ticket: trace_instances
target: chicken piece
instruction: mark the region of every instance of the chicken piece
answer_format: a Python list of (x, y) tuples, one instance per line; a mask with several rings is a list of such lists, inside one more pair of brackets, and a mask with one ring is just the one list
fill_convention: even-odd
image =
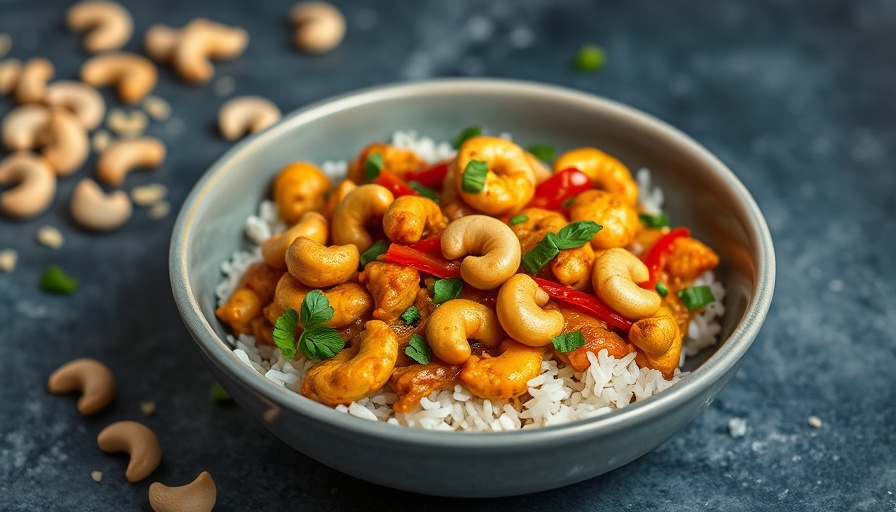
[(359, 282), (366, 285), (374, 299), (375, 307), (373, 314), (373, 318), (381, 320), (389, 324), (395, 323), (399, 316), (414, 303), (420, 287), (420, 276), (417, 270), (412, 268), (383, 262), (373, 261), (366, 265), (363, 272), (359, 276)]
[(559, 307), (550, 303), (546, 309), (557, 309), (563, 314), (565, 322), (563, 333), (580, 331), (585, 339), (585, 345), (565, 354), (554, 351), (555, 355), (562, 361), (570, 365), (578, 371), (582, 371), (588, 368), (591, 364), (587, 357), (588, 351), (596, 354), (603, 349), (607, 349), (608, 354), (616, 358), (621, 358), (635, 351), (635, 347), (617, 334), (607, 329), (605, 323), (595, 318), (573, 310)]
[(256, 293), (248, 288), (238, 288), (231, 296), (225, 304), (216, 309), (215, 313), (218, 318), (232, 329), (235, 334), (253, 334), (252, 321), (262, 316), (262, 302)]
[(239, 287), (246, 287), (254, 291), (261, 301), (263, 305), (268, 305), (273, 301), (277, 284), (286, 270), (271, 267), (263, 262), (259, 262), (250, 266), (247, 270)]
[[(532, 233), (539, 232), (546, 232), (551, 231), (556, 233), (568, 224), (565, 217), (559, 213), (544, 209), (532, 207), (521, 210), (517, 215), (527, 217), (527, 220), (518, 223), (509, 227), (521, 242), (529, 238)], [(544, 234), (540, 236), (543, 238)]]
[(252, 333), (258, 343), (269, 345), (274, 345), (273, 334), (273, 325), (262, 316), (260, 316), (251, 321)]
[(435, 359), (427, 365), (417, 364), (395, 368), (389, 381), (390, 385), (400, 398), (393, 406), (395, 413), (404, 413), (408, 412), (417, 406), (421, 399), (435, 391), (452, 387), (458, 382), (458, 376), (462, 367), (458, 365), (450, 365)]
[(697, 239), (688, 237), (677, 239), (673, 244), (671, 253), (666, 260), (665, 269), (672, 282), (673, 288), (679, 288), (694, 280), (705, 272), (716, 267), (719, 262), (719, 256), (711, 249)]

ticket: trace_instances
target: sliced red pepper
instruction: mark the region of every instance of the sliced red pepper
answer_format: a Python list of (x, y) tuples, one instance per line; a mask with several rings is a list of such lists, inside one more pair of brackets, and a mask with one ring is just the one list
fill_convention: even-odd
[(661, 237), (657, 241), (646, 254), (642, 260), (647, 267), (649, 272), (649, 277), (647, 281), (638, 284), (643, 288), (650, 290), (655, 290), (659, 275), (665, 265), (666, 258), (671, 253), (674, 242), (678, 239), (691, 236), (689, 228), (679, 227), (672, 230)]
[(372, 180), (372, 183), (378, 184), (388, 189), (396, 197), (408, 195), (417, 195), (417, 192), (406, 183), (406, 182), (390, 171), (382, 169), (377, 177)]
[(631, 329), (632, 323), (616, 312), (594, 295), (578, 291), (563, 285), (541, 278), (533, 277), (534, 282), (552, 298), (562, 304), (591, 315), (605, 322), (608, 326), (623, 330)]
[(441, 189), (444, 181), (449, 169), (449, 162), (446, 161), (422, 170), (412, 171), (405, 173), (406, 182), (415, 181), (422, 185), (430, 188)]
[(387, 251), (383, 256), (383, 260), (387, 262), (411, 267), (421, 272), (441, 278), (454, 278), (460, 276), (460, 268), (461, 260), (448, 260), (442, 257), (424, 252), (404, 245), (392, 243)]
[(441, 257), (442, 256), (441, 247), (441, 236), (434, 236), (420, 241), (409, 246), (414, 249), (429, 254)]
[(528, 206), (554, 210), (559, 209), (566, 200), (576, 197), (580, 193), (593, 188), (589, 177), (577, 169), (571, 167), (558, 172), (536, 187), (534, 195)]

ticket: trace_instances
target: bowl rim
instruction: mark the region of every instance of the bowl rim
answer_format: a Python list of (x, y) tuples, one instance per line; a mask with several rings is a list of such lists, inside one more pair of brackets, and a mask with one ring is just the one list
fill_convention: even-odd
[[(733, 172), (706, 148), (676, 128), (653, 116), (610, 99), (560, 86), (506, 79), (453, 78), (387, 84), (346, 93), (316, 102), (287, 114), (280, 122), (237, 143), (216, 160), (196, 183), (180, 209), (172, 234), (169, 257), (170, 280), (175, 301), (182, 318), (201, 350), (225, 371), (267, 401), (272, 408), (286, 409), (333, 428), (367, 436), (385, 442), (395, 441), (407, 445), (430, 446), (437, 445), (497, 451), (522, 444), (548, 446), (611, 433), (660, 416), (704, 391), (737, 365), (757, 335), (770, 306), (774, 290), (776, 267), (773, 243), (767, 224), (754, 199)], [(464, 432), (427, 430), (364, 420), (315, 402), (271, 381), (238, 359), (226, 342), (219, 337), (203, 314), (193, 295), (188, 276), (186, 251), (193, 227), (191, 222), (210, 188), (224, 175), (237, 169), (233, 163), (267, 141), (281, 136), (293, 127), (360, 105), (399, 98), (453, 95), (476, 95), (485, 93), (537, 97), (543, 100), (568, 103), (581, 107), (606, 111), (666, 139), (712, 170), (734, 193), (747, 212), (747, 238), (757, 243), (756, 280), (744, 314), (731, 334), (711, 357), (673, 386), (648, 398), (599, 416), (557, 425), (506, 432)]]

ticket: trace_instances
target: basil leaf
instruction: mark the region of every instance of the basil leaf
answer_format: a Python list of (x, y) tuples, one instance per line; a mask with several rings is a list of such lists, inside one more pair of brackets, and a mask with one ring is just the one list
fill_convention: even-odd
[(519, 215), (512, 217), (509, 222), (510, 227), (520, 223), (525, 222), (529, 220), (529, 217), (525, 215)]
[(422, 336), (418, 334), (415, 334), (410, 337), (409, 343), (405, 350), (406, 355), (418, 363), (425, 365), (429, 363), (431, 359), (431, 350), (430, 348)]
[(319, 326), (315, 326), (304, 330), (300, 338), (299, 347), (308, 358), (318, 360), (327, 359), (331, 358), (337, 354), (344, 348), (345, 344), (343, 340), (335, 329), (329, 327)]
[(577, 349), (585, 345), (585, 340), (584, 335), (579, 331), (574, 332), (563, 333), (551, 339), (553, 345), (557, 352), (563, 353), (567, 353)]
[(592, 221), (579, 221), (568, 224), (557, 233), (556, 244), (557, 248), (561, 250), (576, 248), (580, 247), (589, 242), (602, 228), (602, 226)]
[(382, 155), (381, 153), (374, 153), (369, 155), (365, 161), (364, 168), (364, 173), (366, 181), (371, 181), (378, 177), (380, 173), (385, 167)]
[(50, 265), (39, 279), (39, 288), (45, 291), (61, 294), (71, 294), (78, 288), (79, 284), (78, 280), (68, 276), (60, 266), (56, 265)]
[(670, 225), (668, 214), (663, 213), (655, 215), (646, 213), (640, 213), (638, 216), (640, 221), (645, 227), (652, 228), (659, 228), (666, 227)]
[(700, 309), (713, 302), (715, 299), (709, 286), (704, 285), (682, 289), (678, 292), (678, 296), (689, 311)]
[(437, 204), (441, 204), (441, 198), (439, 194), (432, 189), (425, 186), (416, 181), (411, 181), (407, 184), (421, 196), (433, 200)]
[(530, 274), (535, 275), (548, 263), (559, 254), (560, 250), (557, 245), (557, 235), (550, 231), (534, 248), (522, 256), (522, 264)]
[(463, 287), (463, 280), (456, 278), (450, 278), (448, 279), (437, 279), (434, 284), (433, 291), (433, 302), (437, 305), (456, 298), (460, 295)]
[(603, 68), (606, 62), (606, 53), (603, 48), (595, 44), (587, 44), (582, 46), (577, 55), (574, 62), (575, 69), (582, 72), (592, 72)]
[(659, 295), (664, 298), (667, 296), (669, 291), (665, 284), (661, 282), (657, 282), (655, 288)]
[(327, 322), (333, 317), (334, 311), (325, 295), (319, 290), (311, 290), (304, 298), (301, 307), (301, 319), (303, 328), (307, 329), (314, 326)]
[(466, 166), (463, 172), (462, 187), (463, 192), (474, 194), (480, 193), (484, 188), (487, 175), (489, 171), (487, 163), (482, 161), (472, 160)]
[(414, 306), (412, 305), (401, 314), (400, 317), (405, 324), (411, 325), (417, 322), (421, 317), (419, 310)]
[(551, 162), (554, 158), (556, 151), (554, 146), (548, 145), (533, 145), (526, 149), (530, 153), (540, 160), (544, 162)]
[(475, 126), (470, 126), (461, 131), (456, 137), (453, 143), (454, 149), (459, 149), (463, 144), (467, 140), (473, 137), (479, 136), (482, 132), (481, 127), (473, 125)]
[(387, 252), (390, 244), (387, 240), (380, 240), (376, 242), (366, 251), (360, 256), (360, 266), (363, 268), (369, 263)]
[(298, 324), (299, 316), (297, 312), (291, 308), (287, 308), (282, 315), (275, 320), (273, 331), (273, 339), (275, 344), (286, 358), (294, 358), (296, 353), (295, 340), (295, 329)]

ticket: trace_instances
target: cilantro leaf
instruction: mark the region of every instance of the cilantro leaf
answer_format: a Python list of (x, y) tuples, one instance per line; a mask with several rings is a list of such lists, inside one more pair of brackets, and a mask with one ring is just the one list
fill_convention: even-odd
[(437, 279), (433, 286), (433, 301), (437, 306), (449, 300), (457, 298), (461, 293), (463, 286), (463, 280), (456, 278), (451, 278), (447, 279)]
[(341, 338), (336, 330), (332, 328), (318, 325), (307, 329), (302, 333), (299, 343), (299, 347), (308, 358), (319, 360), (331, 358), (340, 352), (345, 346), (344, 340)]
[(421, 315), (419, 311), (416, 307), (412, 305), (401, 314), (400, 317), (405, 324), (411, 325), (417, 322), (421, 317)]
[(314, 326), (327, 322), (333, 317), (335, 311), (330, 305), (328, 300), (324, 294), (319, 290), (311, 290), (304, 298), (301, 307), (301, 319), (303, 328), (307, 329)]
[(576, 332), (563, 333), (551, 339), (553, 345), (557, 352), (564, 353), (570, 352), (585, 345), (585, 338), (581, 331), (574, 331)]
[(459, 149), (463, 144), (467, 140), (473, 137), (479, 136), (482, 132), (481, 127), (473, 125), (475, 126), (470, 126), (461, 131), (456, 137), (453, 143), (454, 149)]
[(474, 194), (480, 193), (484, 188), (487, 175), (489, 171), (487, 163), (483, 161), (471, 160), (466, 166), (463, 171), (462, 186), (463, 192)]
[(295, 329), (298, 324), (299, 316), (297, 312), (291, 308), (287, 308), (281, 316), (275, 321), (273, 331), (273, 339), (275, 344), (286, 358), (294, 358), (296, 353), (295, 340)]
[(418, 363), (425, 365), (429, 363), (431, 359), (431, 350), (424, 338), (420, 334), (415, 334), (410, 337), (409, 343), (405, 350), (406, 355)]

